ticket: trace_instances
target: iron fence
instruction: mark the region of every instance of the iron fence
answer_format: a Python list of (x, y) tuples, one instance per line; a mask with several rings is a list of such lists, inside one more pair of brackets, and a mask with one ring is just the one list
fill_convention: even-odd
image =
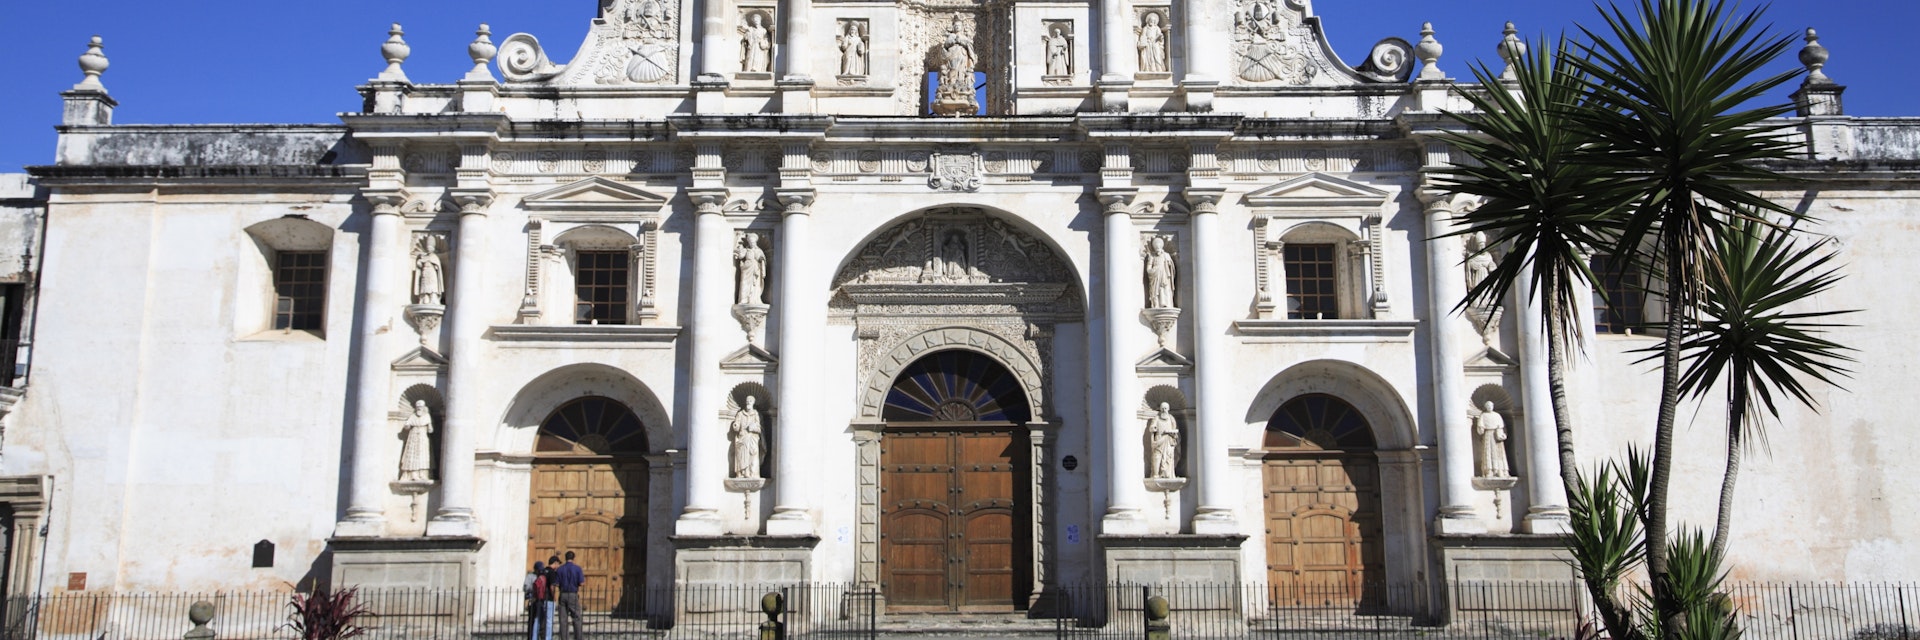
[[(790, 639), (853, 640), (886, 637), (979, 637), (1141, 640), (1161, 626), (1169, 639), (1310, 638), (1442, 638), (1447, 639), (1578, 638), (1590, 614), (1583, 587), (1571, 582), (1280, 586), (1260, 584), (1056, 585), (1039, 592), (1026, 610), (990, 615), (998, 624), (989, 628), (948, 626), (961, 617), (887, 612), (882, 592), (865, 585), (827, 584), (682, 586), (674, 590), (582, 590), (582, 631), (586, 637), (679, 639), (760, 638), (764, 624)], [(188, 606), (203, 600), (215, 605), (211, 626), (222, 640), (291, 640), (298, 637), (287, 625), (291, 593), (142, 593), (66, 592), (14, 598), (6, 603), (3, 640), (175, 640), (189, 629)], [(1920, 584), (1755, 584), (1728, 585), (1729, 606), (1737, 610), (1746, 638), (1757, 640), (1920, 640)], [(467, 590), (391, 590), (358, 592), (356, 599), (371, 611), (359, 621), (369, 640), (505, 640), (529, 637), (530, 610), (519, 588)], [(1165, 598), (1167, 617), (1160, 624), (1149, 615), (1153, 598)], [(555, 621), (555, 638), (571, 638), (571, 629)], [(769, 616), (762, 604), (768, 594), (780, 595)]]

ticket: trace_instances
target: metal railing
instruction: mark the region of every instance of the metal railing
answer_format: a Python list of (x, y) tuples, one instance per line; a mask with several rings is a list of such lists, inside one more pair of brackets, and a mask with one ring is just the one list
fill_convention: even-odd
[[(1583, 587), (1572, 582), (1304, 586), (1252, 584), (1055, 585), (1034, 596), (1030, 609), (1005, 614), (992, 636), (1075, 639), (1140, 639), (1149, 637), (1149, 598), (1166, 599), (1165, 637), (1172, 639), (1312, 638), (1575, 638), (1590, 614)], [(783, 638), (858, 639), (970, 635), (966, 629), (944, 629), (939, 616), (888, 614), (882, 592), (865, 584), (688, 585), (672, 590), (582, 590), (581, 632), (590, 638), (760, 638), (764, 627)], [(297, 639), (287, 626), (290, 592), (140, 594), (64, 591), (8, 600), (0, 640), (174, 640), (189, 630), (187, 607), (203, 599), (215, 607), (211, 626), (223, 640)], [(1920, 640), (1920, 584), (1731, 584), (1725, 590), (1747, 637), (1753, 640)], [(358, 620), (369, 640), (505, 640), (528, 637), (529, 609), (520, 588), (468, 590), (394, 590), (357, 592), (356, 596), (371, 612)], [(571, 639), (571, 626), (554, 620), (554, 638)], [(762, 597), (780, 593), (780, 604), (767, 613)]]

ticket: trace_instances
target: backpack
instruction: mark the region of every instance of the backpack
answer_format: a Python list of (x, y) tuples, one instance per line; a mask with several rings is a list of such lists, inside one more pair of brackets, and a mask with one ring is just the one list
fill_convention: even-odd
[(548, 599), (548, 581), (546, 575), (541, 575), (535, 579), (532, 588), (532, 596), (535, 601), (544, 601)]

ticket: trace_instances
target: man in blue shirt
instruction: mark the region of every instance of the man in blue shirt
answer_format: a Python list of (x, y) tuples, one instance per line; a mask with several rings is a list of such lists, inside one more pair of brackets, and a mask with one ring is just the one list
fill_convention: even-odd
[(573, 640), (584, 640), (583, 630), (582, 613), (578, 591), (585, 582), (585, 577), (582, 568), (574, 562), (576, 556), (573, 551), (567, 551), (564, 556), (566, 561), (556, 572), (557, 586), (559, 590), (559, 605), (560, 613), (559, 628), (564, 639), (568, 621), (571, 620), (572, 636)]

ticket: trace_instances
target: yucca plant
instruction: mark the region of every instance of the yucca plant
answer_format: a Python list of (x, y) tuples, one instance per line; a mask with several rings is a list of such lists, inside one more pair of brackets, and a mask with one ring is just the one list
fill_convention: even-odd
[(1776, 119), (1793, 111), (1790, 104), (1751, 105), (1796, 76), (1799, 70), (1752, 79), (1788, 48), (1790, 40), (1760, 24), (1760, 11), (1741, 12), (1720, 0), (1637, 0), (1637, 15), (1612, 6), (1602, 11), (1605, 31), (1582, 28), (1585, 38), (1569, 61), (1588, 78), (1587, 108), (1571, 111), (1571, 118), (1601, 143), (1584, 148), (1581, 161), (1613, 175), (1604, 192), (1635, 203), (1624, 216), (1614, 255), (1643, 255), (1663, 279), (1667, 333), (1661, 354), (1662, 394), (1656, 423), (1645, 530), (1653, 605), (1663, 636), (1676, 637), (1686, 625), (1670, 584), (1667, 507), (1673, 456), (1674, 423), (1681, 394), (1683, 340), (1697, 316), (1706, 274), (1718, 267), (1713, 239), (1743, 212), (1769, 212), (1791, 219), (1798, 214), (1753, 192), (1761, 186), (1782, 183), (1783, 177), (1763, 167), (1766, 161), (1790, 159), (1799, 148)]
[(1586, 586), (1609, 636), (1618, 640), (1638, 640), (1647, 636), (1633, 614), (1642, 604), (1627, 599), (1621, 582), (1627, 574), (1644, 562), (1646, 555), (1641, 525), (1649, 476), (1649, 465), (1643, 452), (1632, 448), (1624, 460), (1601, 463), (1590, 475), (1577, 476), (1575, 489), (1568, 494), (1571, 525), (1569, 551), (1580, 577)]
[(303, 640), (342, 640), (359, 636), (368, 630), (358, 624), (359, 619), (372, 614), (372, 610), (362, 602), (357, 600), (358, 588), (352, 587), (342, 591), (317, 590), (309, 594), (294, 592), (287, 606), (290, 610), (287, 621), (282, 627), (292, 630)]

